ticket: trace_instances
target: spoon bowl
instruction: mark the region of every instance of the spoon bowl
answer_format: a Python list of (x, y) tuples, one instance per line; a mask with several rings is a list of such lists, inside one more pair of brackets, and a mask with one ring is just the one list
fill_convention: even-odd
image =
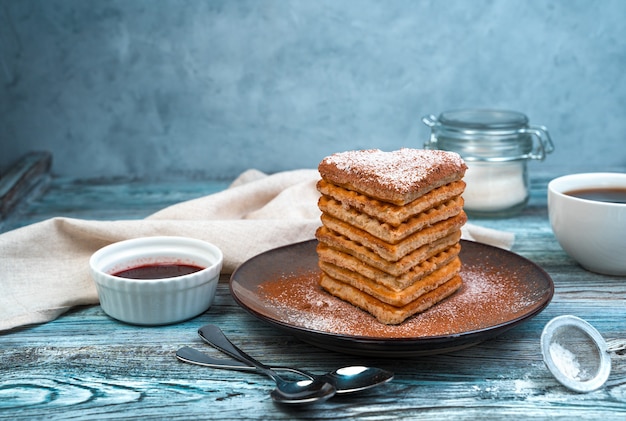
[(356, 392), (369, 389), (388, 382), (392, 380), (395, 375), (391, 372), (377, 367), (351, 366), (337, 369), (323, 376), (321, 376), (334, 386), (338, 393), (344, 394)]

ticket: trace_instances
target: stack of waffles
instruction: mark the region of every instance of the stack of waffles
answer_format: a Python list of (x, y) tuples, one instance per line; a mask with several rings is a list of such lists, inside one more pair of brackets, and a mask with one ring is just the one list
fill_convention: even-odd
[(325, 158), (318, 167), (321, 177), (317, 187), (321, 195), (319, 202), (322, 224), (317, 233), (321, 287), (330, 293), (368, 312), (385, 324), (399, 324), (411, 316), (424, 311), (456, 292), (462, 285), (460, 274), (461, 263), (459, 258), (461, 229), (467, 219), (463, 209), (464, 174), (467, 166), (459, 156), (451, 151), (403, 149), (387, 153), (376, 149), (338, 153)]

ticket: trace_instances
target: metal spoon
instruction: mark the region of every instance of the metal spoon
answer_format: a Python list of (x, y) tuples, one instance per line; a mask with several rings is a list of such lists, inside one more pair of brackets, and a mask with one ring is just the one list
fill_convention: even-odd
[(271, 396), (274, 401), (278, 403), (289, 404), (302, 404), (323, 401), (333, 396), (336, 392), (334, 386), (322, 379), (317, 379), (297, 381), (288, 381), (284, 379), (275, 371), (269, 367), (259, 362), (247, 354), (231, 343), (218, 326), (212, 325), (207, 325), (202, 328), (200, 333), (201, 337), (211, 345), (232, 357), (240, 361), (255, 367), (257, 372), (264, 374), (273, 379), (276, 384), (276, 388), (271, 392)]
[[(321, 378), (334, 386), (337, 394), (345, 394), (365, 390), (385, 383), (393, 379), (394, 374), (386, 370), (374, 367), (352, 366), (341, 368), (320, 376), (316, 376), (305, 371), (289, 367), (278, 366), (271, 368), (276, 371), (286, 371), (298, 374), (311, 379), (315, 377)], [(213, 368), (243, 371), (256, 371), (256, 367), (247, 364), (233, 359), (216, 358), (208, 355), (193, 348), (187, 347), (183, 347), (177, 351), (176, 355), (179, 360), (194, 364)]]
[[(394, 375), (392, 372), (375, 367), (353, 366), (341, 368), (323, 375), (316, 375), (297, 369), (289, 367), (276, 367), (275, 370), (282, 370), (300, 374), (311, 379), (321, 380), (330, 383), (335, 387), (336, 393), (343, 394), (365, 390), (387, 382), (393, 379)], [(215, 345), (214, 340), (222, 338), (228, 341), (221, 330), (216, 325), (206, 325), (198, 330), (199, 335), (204, 341), (220, 350), (221, 348)], [(229, 355), (234, 356), (227, 352), (225, 352)]]

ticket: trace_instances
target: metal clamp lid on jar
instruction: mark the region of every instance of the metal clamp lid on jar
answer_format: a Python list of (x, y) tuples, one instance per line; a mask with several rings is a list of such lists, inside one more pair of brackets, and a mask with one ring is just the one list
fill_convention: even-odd
[[(527, 116), (519, 112), (498, 110), (480, 109), (468, 109), (443, 112), (438, 118), (433, 115), (424, 116), (421, 121), (431, 128), (431, 135), (428, 141), (424, 145), (426, 149), (439, 149), (457, 152), (467, 161), (493, 162), (501, 162), (532, 159), (537, 160), (542, 160), (555, 149), (546, 127), (542, 126), (530, 126)], [(533, 138), (537, 138), (537, 146), (533, 145)]]

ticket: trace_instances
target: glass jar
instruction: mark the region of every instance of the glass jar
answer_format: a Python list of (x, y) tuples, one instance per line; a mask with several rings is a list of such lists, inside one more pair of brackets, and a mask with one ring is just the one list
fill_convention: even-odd
[(444, 112), (438, 117), (429, 115), (422, 118), (423, 123), (431, 128), (430, 138), (424, 145), (426, 149), (440, 149), (459, 153), (468, 166), (465, 176), (466, 188), (463, 195), (465, 203), (464, 207), (467, 213), (474, 216), (501, 217), (514, 215), (524, 208), (529, 198), (527, 160), (542, 160), (555, 149), (546, 128), (542, 126), (530, 126), (527, 116), (519, 112), (498, 110), (466, 109)]

